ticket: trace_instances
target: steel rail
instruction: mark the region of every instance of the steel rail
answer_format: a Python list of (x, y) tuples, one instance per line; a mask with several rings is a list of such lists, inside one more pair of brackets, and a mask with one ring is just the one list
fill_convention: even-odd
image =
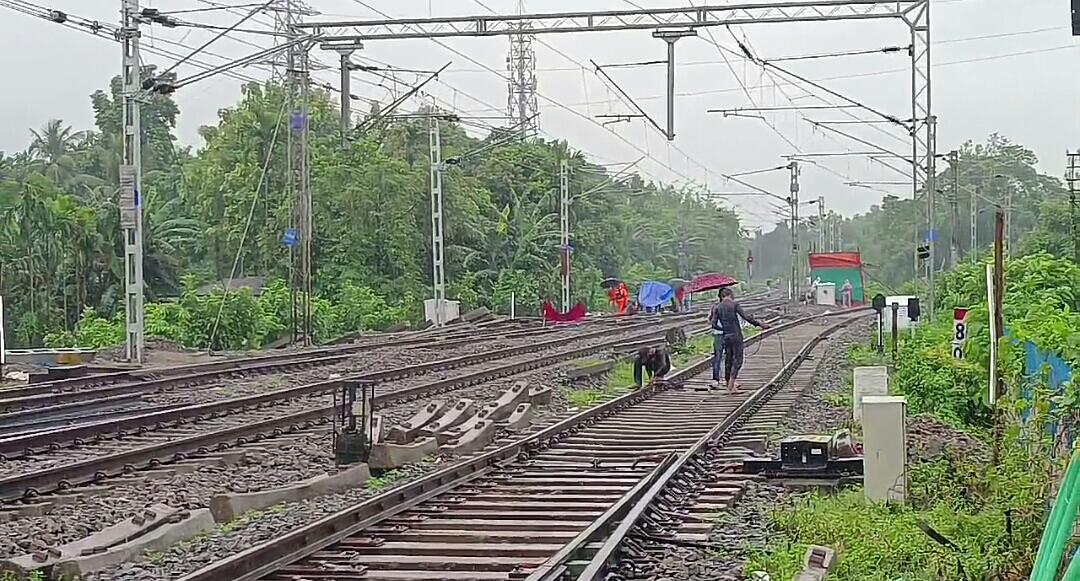
[[(124, 402), (134, 403), (141, 400), (142, 393), (127, 393), (122, 395), (110, 396), (74, 403), (63, 403), (0, 414), (0, 438), (22, 437), (51, 429), (59, 429), (79, 424), (99, 423), (107, 419), (114, 420), (139, 416), (187, 407), (192, 404), (177, 403), (136, 409), (131, 407), (123, 408), (111, 407)], [(663, 345), (665, 341), (662, 336), (640, 340), (621, 343), (612, 347), (617, 353), (632, 353), (642, 347)], [(700, 328), (688, 332), (686, 337), (691, 338), (707, 333), (709, 328)], [(92, 416), (78, 413), (93, 410), (100, 410)], [(769, 308), (767, 303), (759, 309)], [(447, 343), (438, 345), (445, 348)], [(104, 390), (94, 392), (99, 394)]]
[(591, 544), (612, 534), (612, 529), (625, 521), (629, 513), (637, 507), (641, 498), (652, 490), (657, 482), (667, 473), (678, 458), (677, 453), (669, 453), (656, 467), (613, 505), (555, 554), (531, 574), (525, 581), (544, 580), (557, 580), (567, 573), (569, 562), (579, 559), (579, 552)]
[[(47, 491), (67, 489), (79, 484), (94, 482), (112, 475), (131, 473), (142, 467), (150, 468), (172, 461), (183, 460), (193, 454), (211, 454), (213, 449), (224, 450), (236, 445), (260, 440), (266, 437), (294, 431), (329, 421), (337, 409), (333, 406), (321, 406), (316, 408), (265, 420), (153, 444), (51, 468), (8, 477), (0, 479), (0, 501), (9, 501), (36, 496)], [(378, 408), (389, 404), (413, 400), (562, 362), (610, 348), (621, 340), (614, 340), (519, 363), (509, 364), (456, 377), (375, 395), (374, 403)], [(9, 440), (39, 441), (56, 432), (46, 432)], [(334, 385), (339, 385), (341, 380), (335, 380)]]
[[(330, 393), (349, 380), (364, 380), (382, 382), (414, 376), (433, 371), (458, 368), (474, 364), (560, 347), (580, 340), (589, 339), (610, 333), (607, 328), (598, 331), (514, 347), (455, 357), (379, 371), (353, 375), (294, 387), (149, 413), (113, 420), (83, 424), (10, 438), (0, 438), (0, 460), (23, 454), (36, 448), (57, 446), (59, 442), (74, 442), (91, 439), (107, 433), (122, 433), (168, 422), (183, 420), (308, 396)], [(594, 351), (621, 343), (625, 338), (597, 344)], [(624, 330), (655, 326), (651, 321), (631, 326)], [(643, 333), (642, 338), (666, 332), (666, 328)]]
[[(24, 387), (0, 389), (0, 409), (21, 404), (15, 399), (53, 393), (69, 393), (84, 389), (114, 384), (122, 381), (133, 380), (144, 385), (177, 375), (192, 374), (202, 377), (204, 372), (215, 372), (220, 375), (257, 371), (264, 368), (272, 372), (276, 367), (287, 366), (302, 367), (313, 358), (352, 354), (386, 348), (403, 347), (422, 347), (429, 343), (434, 349), (483, 340), (511, 339), (536, 334), (544, 334), (573, 327), (556, 327), (497, 329), (478, 336), (474, 329), (461, 328), (436, 330), (432, 329), (377, 335), (376, 338), (390, 338), (384, 342), (338, 344), (286, 353), (274, 353), (163, 367), (129, 369), (42, 382)], [(633, 325), (638, 316), (624, 318), (604, 317), (584, 321), (578, 326), (611, 325), (618, 326)], [(668, 318), (684, 318), (695, 313), (682, 313), (668, 316)], [(54, 400), (29, 401), (25, 403), (54, 404)], [(493, 321), (507, 323), (503, 319)], [(329, 361), (315, 361), (315, 364)]]
[[(62, 414), (68, 420), (75, 416), (63, 412), (72, 412), (81, 408), (92, 410), (108, 407), (110, 401), (122, 401), (122, 394), (133, 398), (138, 394), (208, 383), (224, 375), (240, 373), (271, 373), (282, 367), (304, 368), (344, 361), (356, 354), (346, 354), (321, 357), (290, 362), (269, 361), (221, 370), (209, 370), (183, 375), (71, 392), (53, 392), (16, 398), (0, 399), (0, 409), (15, 407), (20, 408), (15, 411), (0, 414), (0, 426), (32, 425), (34, 419), (39, 418), (37, 423), (63, 426), (72, 422), (40, 420)], [(533, 329), (480, 337), (464, 337), (447, 340), (443, 338), (431, 343), (423, 342), (414, 345), (432, 348), (443, 348), (464, 343), (474, 343), (478, 340), (521, 337), (550, 332), (552, 328), (540, 330)], [(593, 337), (606, 331), (600, 330), (561, 339), (568, 340)], [(628, 330), (648, 325), (651, 323), (636, 322), (622, 325), (619, 330)], [(692, 317), (694, 313), (665, 317), (665, 323)], [(406, 368), (406, 373), (395, 377), (402, 377), (424, 372), (417, 366)], [(187, 406), (170, 405), (159, 407), (156, 411), (173, 410)], [(137, 417), (143, 414), (129, 413), (125, 414), (109, 413), (110, 416)], [(388, 375), (374, 377), (368, 376), (363, 379), (386, 380), (395, 378)], [(386, 346), (400, 346), (400, 343), (370, 346), (374, 349)], [(41, 388), (29, 388), (28, 391), (39, 392)], [(5, 454), (0, 443), (0, 459)]]
[[(603, 544), (580, 573), (569, 577), (565, 575), (566, 567), (557, 575), (546, 573), (529, 576), (526, 581), (564, 581), (568, 579), (579, 581), (601, 581), (606, 579), (618, 557), (618, 551), (622, 544), (665, 491), (669, 489), (677, 478), (681, 477), (692, 463), (716, 448), (724, 445), (729, 438), (780, 389), (784, 386), (797, 369), (807, 360), (818, 344), (837, 331), (858, 320), (860, 316), (853, 316), (827, 328), (805, 343), (801, 350), (764, 385), (753, 393), (728, 416), (678, 457), (618, 523), (611, 535), (604, 539)], [(583, 542), (571, 550), (556, 556), (561, 558), (551, 566), (565, 566), (569, 561), (569, 555), (578, 558), (588, 548)], [(699, 361), (689, 367), (685, 372), (692, 376), (703, 372), (711, 362), (711, 357)], [(602, 539), (595, 536), (584, 541), (595, 543)], [(602, 528), (611, 528), (612, 522), (607, 522)]]
[[(475, 480), (514, 462), (519, 458), (542, 450), (565, 435), (613, 414), (667, 389), (675, 383), (659, 382), (633, 391), (581, 412), (533, 434), (508, 443), (494, 450), (475, 456), (383, 493), (266, 542), (209, 565), (182, 577), (180, 581), (254, 581), (290, 563), (305, 558), (366, 528), (412, 508), (445, 492)], [(820, 314), (787, 322), (768, 329), (748, 339), (747, 343), (756, 343), (769, 336), (825, 316)], [(691, 368), (687, 368), (675, 377), (687, 378)]]
[[(273, 373), (284, 368), (300, 369), (343, 361), (363, 352), (387, 348), (405, 347), (438, 349), (489, 340), (510, 339), (553, 332), (559, 328), (543, 328), (493, 332), (477, 336), (465, 330), (452, 334), (416, 336), (386, 342), (336, 346), (285, 354), (276, 354), (159, 368), (126, 371), (46, 382), (27, 387), (0, 390), (0, 410), (33, 406), (43, 407), (123, 393), (136, 393), (201, 384), (227, 375), (241, 373), (260, 374)], [(631, 327), (643, 325), (639, 322), (624, 323), (620, 320), (615, 326)], [(686, 318), (688, 314), (668, 316), (668, 320)], [(104, 388), (134, 377), (144, 378)], [(602, 321), (607, 325), (613, 321)]]
[(284, 366), (302, 368), (307, 365), (331, 363), (335, 360), (348, 358), (362, 352), (394, 347), (422, 347), (429, 344), (436, 349), (479, 340), (495, 340), (551, 332), (551, 328), (496, 332), (479, 336), (471, 335), (464, 331), (452, 334), (433, 336), (413, 336), (377, 343), (365, 343), (324, 347), (282, 354), (276, 353), (167, 367), (126, 370), (44, 382), (30, 386), (0, 390), (0, 408), (27, 403), (51, 404), (48, 399), (19, 401), (34, 396), (55, 394), (60, 397), (92, 388), (134, 379), (130, 385), (147, 386), (165, 382), (176, 376), (198, 379), (235, 373), (247, 373), (265, 370), (271, 371)]

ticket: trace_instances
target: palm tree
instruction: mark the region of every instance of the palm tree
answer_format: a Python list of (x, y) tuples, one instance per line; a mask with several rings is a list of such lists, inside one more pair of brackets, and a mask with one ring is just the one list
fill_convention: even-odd
[(150, 196), (146, 200), (143, 217), (144, 221), (144, 260), (145, 278), (148, 282), (147, 291), (153, 296), (155, 291), (167, 293), (178, 292), (180, 287), (181, 258), (190, 255), (190, 250), (195, 244), (202, 229), (197, 220), (186, 217), (183, 202), (179, 197), (163, 201), (157, 196)]
[(70, 126), (65, 126), (61, 119), (52, 119), (40, 131), (30, 130), (34, 137), (28, 152), (35, 161), (39, 163), (43, 174), (52, 179), (57, 183), (65, 183), (76, 176), (77, 172), (72, 154), (75, 149), (85, 141), (87, 133), (83, 131), (73, 131)]
[(5, 156), (4, 151), (0, 151), (0, 181), (3, 181), (10, 177), (14, 169), (14, 157)]

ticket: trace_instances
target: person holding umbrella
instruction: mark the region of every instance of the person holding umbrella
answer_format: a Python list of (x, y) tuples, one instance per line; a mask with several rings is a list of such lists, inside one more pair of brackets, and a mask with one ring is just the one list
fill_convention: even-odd
[[(714, 340), (713, 347), (712, 378), (714, 382), (714, 387), (719, 387), (721, 371), (724, 363), (725, 344), (723, 322), (720, 316), (720, 300), (717, 301), (710, 310), (708, 319)], [(710, 290), (723, 289), (737, 284), (736, 280), (729, 276), (718, 273), (708, 273), (696, 277), (683, 289), (688, 292), (704, 292)], [(722, 294), (717, 296), (722, 299)]]

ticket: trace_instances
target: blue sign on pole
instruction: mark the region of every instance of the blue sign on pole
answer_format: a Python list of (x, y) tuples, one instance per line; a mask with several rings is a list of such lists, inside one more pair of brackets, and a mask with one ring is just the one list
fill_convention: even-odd
[(923, 232), (924, 236), (923, 237), (924, 241), (929, 242), (936, 242), (938, 237), (938, 230), (927, 230)]
[(292, 248), (298, 243), (300, 239), (300, 235), (298, 230), (294, 228), (287, 228), (284, 233), (282, 241), (285, 246)]
[(297, 111), (292, 113), (290, 116), (290, 127), (293, 132), (298, 133), (305, 128), (307, 121), (307, 117), (301, 112)]

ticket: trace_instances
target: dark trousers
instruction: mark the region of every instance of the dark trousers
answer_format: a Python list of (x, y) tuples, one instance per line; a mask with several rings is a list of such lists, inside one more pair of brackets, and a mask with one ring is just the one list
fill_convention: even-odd
[(725, 359), (725, 380), (729, 380), (733, 378), (737, 378), (743, 362), (743, 353), (744, 349), (743, 338), (738, 335), (725, 335), (723, 348)]
[(724, 336), (715, 334), (713, 336), (713, 350), (712, 373), (712, 377), (713, 381), (720, 381), (721, 373), (724, 363)]

